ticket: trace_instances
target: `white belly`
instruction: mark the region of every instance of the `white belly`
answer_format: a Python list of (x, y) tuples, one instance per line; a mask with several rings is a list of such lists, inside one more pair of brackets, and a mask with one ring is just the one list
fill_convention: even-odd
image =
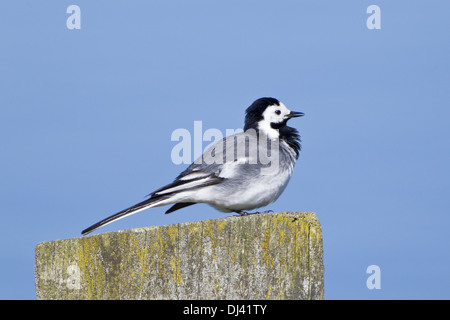
[(266, 206), (277, 199), (284, 190), (288, 183), (291, 175), (289, 171), (284, 171), (284, 172), (274, 175), (261, 176), (256, 179), (252, 179), (244, 186), (240, 185), (233, 189), (229, 188), (223, 188), (220, 186), (213, 186), (206, 188), (200, 197), (203, 198), (201, 202), (205, 202), (221, 211), (228, 212), (242, 210), (250, 210)]

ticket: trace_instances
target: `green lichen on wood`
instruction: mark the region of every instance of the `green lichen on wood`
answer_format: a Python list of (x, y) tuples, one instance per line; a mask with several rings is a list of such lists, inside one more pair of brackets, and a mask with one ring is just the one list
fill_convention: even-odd
[(255, 215), (201, 221), (104, 233), (85, 237), (40, 243), (36, 247), (35, 271), (37, 298), (42, 299), (324, 299), (321, 227), (314, 213), (291, 213), (267, 213)]

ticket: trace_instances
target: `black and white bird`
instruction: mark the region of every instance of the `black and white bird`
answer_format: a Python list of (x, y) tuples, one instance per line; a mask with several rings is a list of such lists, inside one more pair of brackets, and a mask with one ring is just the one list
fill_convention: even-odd
[(83, 236), (107, 224), (148, 208), (172, 204), (166, 214), (197, 203), (206, 203), (223, 212), (233, 212), (243, 215), (250, 214), (243, 210), (251, 210), (263, 207), (276, 200), (284, 190), (288, 183), (301, 148), (299, 132), (294, 128), (287, 126), (287, 121), (292, 118), (303, 116), (302, 112), (291, 111), (281, 102), (273, 98), (260, 98), (247, 108), (246, 113), (244, 131), (227, 137), (211, 146), (171, 183), (149, 194), (147, 199), (98, 222), (82, 231)]

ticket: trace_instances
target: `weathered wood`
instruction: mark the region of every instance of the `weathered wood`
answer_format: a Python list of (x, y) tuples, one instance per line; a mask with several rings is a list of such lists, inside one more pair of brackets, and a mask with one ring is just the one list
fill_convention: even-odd
[(185, 223), (104, 233), (80, 238), (43, 242), (36, 246), (35, 272), (37, 299), (43, 299), (324, 299), (322, 234), (320, 225), (314, 213), (292, 213), (269, 213)]

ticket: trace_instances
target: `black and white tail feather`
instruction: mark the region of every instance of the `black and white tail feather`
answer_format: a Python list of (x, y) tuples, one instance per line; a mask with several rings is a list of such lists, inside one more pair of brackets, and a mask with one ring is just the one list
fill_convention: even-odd
[[(126, 217), (148, 208), (157, 207), (163, 205), (173, 197), (174, 193), (178, 193), (188, 189), (189, 191), (204, 187), (213, 185), (222, 182), (223, 178), (216, 177), (213, 173), (209, 175), (205, 174), (202, 176), (191, 179), (181, 179), (185, 176), (180, 175), (171, 183), (155, 191), (148, 195), (149, 199), (145, 200), (106, 218), (98, 222), (82, 231), (82, 235), (85, 235), (95, 230), (112, 222)], [(176, 203), (165, 212), (167, 214), (194, 204), (193, 202), (187, 202), (183, 203)]]
[[(283, 103), (273, 98), (262, 98), (255, 101), (246, 111), (244, 133), (238, 133), (235, 137), (231, 136), (223, 139), (231, 138), (235, 141), (239, 141), (238, 136), (247, 133), (249, 129), (254, 129), (258, 135), (263, 135), (271, 139), (279, 139), (279, 158), (280, 164), (278, 170), (271, 177), (261, 174), (262, 164), (252, 164), (248, 154), (238, 156), (235, 152), (236, 145), (221, 142), (222, 149), (215, 144), (201, 156), (201, 161), (196, 160), (171, 183), (149, 194), (147, 199), (100, 221), (82, 231), (83, 236), (95, 230), (112, 222), (149, 208), (172, 204), (165, 214), (199, 203), (206, 203), (223, 212), (236, 212), (242, 214), (244, 210), (252, 210), (266, 205), (276, 200), (287, 185), (300, 150), (300, 137), (296, 129), (285, 125), (290, 118), (303, 116), (303, 113), (291, 111), (285, 107)], [(211, 149), (214, 149), (215, 156), (222, 157), (225, 161), (219, 164), (211, 160)], [(252, 148), (268, 153), (267, 144), (258, 144)], [(224, 159), (229, 153), (231, 147), (235, 158), (229, 159)]]

